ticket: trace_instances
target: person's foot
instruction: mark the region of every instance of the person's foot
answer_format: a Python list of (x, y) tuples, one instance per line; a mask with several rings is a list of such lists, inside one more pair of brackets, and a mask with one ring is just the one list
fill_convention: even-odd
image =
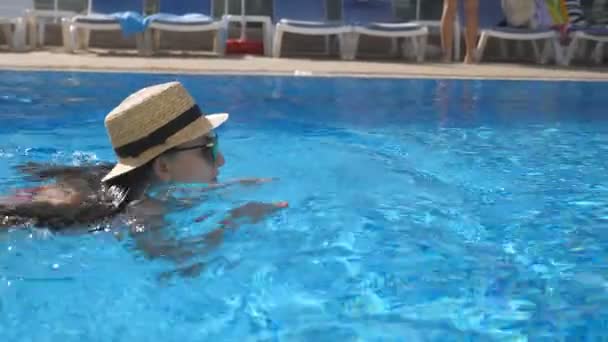
[(451, 54), (444, 53), (441, 59), (442, 62), (445, 63), (450, 63), (452, 61)]
[(472, 56), (474, 55), (469, 53), (465, 56), (464, 63), (469, 64), (475, 64), (476, 62), (475, 58)]

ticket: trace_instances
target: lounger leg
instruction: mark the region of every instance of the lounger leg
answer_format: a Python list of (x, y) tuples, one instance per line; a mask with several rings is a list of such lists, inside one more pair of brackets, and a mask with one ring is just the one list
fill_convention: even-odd
[(541, 64), (545, 64), (545, 62), (546, 62), (541, 54), (538, 46), (538, 42), (535, 40), (531, 40), (530, 42), (532, 46), (533, 51), (535, 58), (536, 61)]
[(142, 51), (143, 55), (148, 56), (152, 56), (154, 51), (153, 43), (154, 29), (147, 29), (142, 33), (143, 39), (143, 44)]
[(136, 48), (138, 55), (143, 56), (145, 56), (146, 52), (146, 50), (145, 39), (144, 34), (140, 33), (135, 34)]
[(570, 64), (574, 56), (578, 43), (578, 36), (575, 34), (572, 38), (572, 39), (566, 51), (565, 55), (563, 59), (563, 64), (567, 66), (568, 65)]
[(504, 39), (500, 39), (499, 42), (499, 47), (501, 55), (501, 58), (506, 59), (508, 55), (507, 41)]
[(10, 25), (4, 24), (0, 24), (0, 27), (5, 40), (10, 47)]
[(399, 44), (398, 43), (399, 38), (389, 38), (391, 39), (390, 56), (392, 57), (396, 57), (398, 53), (398, 48)]
[[(225, 34), (226, 36), (226, 31), (221, 28), (215, 32), (214, 35), (213, 47), (213, 51), (220, 56), (224, 56), (225, 52), (225, 47), (226, 41)], [(159, 34), (159, 39), (160, 37), (160, 31)]]
[[(217, 30), (213, 32), (213, 45), (212, 49), (217, 55), (222, 56), (224, 55), (224, 39), (223, 26)], [(159, 38), (159, 47), (160, 45), (160, 30), (158, 34), (159, 35), (158, 40)], [(225, 21), (222, 22), (225, 23)]]
[(72, 34), (71, 34), (74, 38), (74, 45), (76, 50), (88, 50), (89, 46), (89, 42), (90, 34), (89, 29), (81, 28), (77, 28), (76, 26), (72, 25), (70, 29), (70, 30)]
[(89, 29), (84, 29), (86, 30), (82, 30), (83, 40), (82, 38), (83, 45), (84, 43), (83, 48), (88, 51), (90, 47), (90, 40), (91, 30)]
[[(264, 55), (269, 58), (272, 54), (272, 40), (273, 34), (272, 30), (273, 26), (270, 22), (264, 22), (263, 24), (264, 34), (263, 32), (264, 38), (263, 36), (264, 42)], [(223, 43), (225, 46), (225, 39)]]
[(588, 42), (586, 39), (580, 41), (580, 48), (576, 50), (577, 57), (582, 59), (583, 58), (584, 58), (588, 48)]
[(9, 24), (0, 24), (6, 42), (9, 47), (9, 49), (12, 45), (12, 36), (11, 25)]
[(557, 37), (552, 38), (551, 41), (553, 47), (554, 53), (555, 61), (557, 65), (563, 65), (564, 61), (564, 52), (561, 45), (559, 37), (555, 36)]
[(532, 45), (532, 51), (534, 54), (534, 59), (541, 64), (545, 64), (544, 60), (543, 62), (543, 57), (540, 52), (540, 50), (538, 47), (538, 41), (534, 40), (530, 40), (530, 45)]
[(152, 39), (152, 46), (155, 52), (161, 49), (161, 34), (162, 34), (160, 30), (153, 30)]
[[(553, 47), (553, 38), (548, 39), (544, 40), (544, 45), (541, 58), (542, 58), (542, 64), (543, 64), (547, 63), (551, 56), (551, 54)], [(555, 60), (558, 65), (559, 63), (559, 56), (558, 58), (556, 53), (555, 58), (556, 56)]]
[(331, 35), (326, 35), (324, 38), (324, 51), (326, 55), (329, 55), (331, 50), (330, 48), (331, 40)]
[(151, 29), (146, 29), (143, 33), (143, 42), (145, 54), (146, 56), (150, 56), (152, 54), (151, 51), (152, 51), (151, 46)]
[(410, 40), (414, 38), (408, 37), (403, 39), (402, 44), (400, 44), (401, 54), (404, 59), (410, 58), (412, 55), (411, 51), (415, 48), (409, 46), (413, 44), (414, 43)]
[[(403, 54), (404, 57), (409, 57), (413, 55), (416, 59), (417, 61), (419, 60), (420, 52), (420, 43), (417, 38), (419, 37), (408, 37), (404, 39), (404, 43), (403, 45), (404, 49)], [(408, 51), (404, 50), (409, 46), (407, 45), (411, 45), (411, 49), (412, 50)], [(409, 42), (411, 44), (406, 44)]]
[(427, 45), (428, 38), (428, 34), (425, 34), (419, 37), (420, 42), (419, 47), (418, 61), (419, 63), (423, 63), (425, 61)]
[(481, 36), (478, 43), (476, 54), (477, 54), (476, 59), (480, 63), (485, 53), (485, 50), (489, 36), (486, 32), (482, 32)]
[(73, 44), (74, 48), (75, 51), (82, 50), (84, 45), (83, 39), (84, 39), (83, 33), (84, 29), (77, 28), (77, 27), (73, 25), (72, 24), (71, 29), (74, 45)]
[[(225, 56), (226, 52), (226, 46), (228, 38), (228, 26), (226, 21), (226, 25), (225, 25), (218, 31), (219, 37), (220, 35), (219, 41), (220, 45), (218, 49), (218, 52), (220, 56)], [(271, 56), (272, 49), (271, 51), (272, 44), (271, 41), (272, 37), (267, 38), (269, 42), (269, 46), (264, 48), (268, 52), (268, 56)]]
[(15, 50), (17, 49), (16, 44), (16, 36), (15, 34), (16, 30), (16, 26), (13, 24), (8, 24), (6, 25), (7, 29), (5, 30), (6, 34), (6, 38), (7, 46), (8, 44), (10, 50)]
[(221, 47), (221, 45), (220, 40), (221, 42), (220, 32), (217, 31), (213, 33), (213, 44), (212, 48), (215, 53), (218, 54)]
[(603, 54), (604, 46), (604, 42), (597, 42), (593, 53), (593, 58), (596, 64), (601, 64), (603, 60)]
[(406, 38), (403, 45), (403, 55), (408, 56), (412, 54), (407, 50), (408, 47), (406, 43), (408, 40), (411, 41), (412, 47), (413, 52), (417, 62), (420, 63), (424, 62), (426, 51), (427, 39), (427, 35), (420, 35), (422, 36), (417, 36)]
[(61, 23), (62, 36), (62, 40), (64, 51), (69, 53), (73, 52), (72, 43), (73, 45), (72, 40), (70, 32), (70, 28), (71, 20), (67, 18), (62, 18)]
[(283, 32), (281, 28), (277, 27), (275, 31), (275, 33), (273, 41), (273, 57), (278, 58), (280, 58), (282, 45)]
[(36, 17), (31, 15), (28, 15), (27, 23), (29, 35), (29, 45), (31, 49), (35, 49), (38, 45), (38, 41), (39, 42), (43, 45), (43, 39), (39, 39), (39, 35), (40, 30), (38, 26), (43, 23), (41, 22), (37, 22)]
[[(37, 42), (35, 42), (41, 46), (44, 46), (45, 44), (46, 32), (46, 22), (42, 21), (38, 23), (37, 37)], [(37, 34), (33, 34), (34, 38), (36, 35)]]
[(523, 55), (523, 41), (519, 40), (517, 41), (516, 42), (516, 52), (518, 57), (522, 57)]
[(24, 18), (19, 18), (16, 24), (15, 31), (15, 38), (17, 42), (18, 50), (22, 51), (26, 51), (28, 47), (27, 40), (28, 27), (28, 23), (26, 19)]
[(345, 33), (338, 36), (339, 42), (340, 55), (342, 59), (347, 60), (354, 60), (357, 54), (359, 42), (359, 34), (354, 32), (349, 33)]

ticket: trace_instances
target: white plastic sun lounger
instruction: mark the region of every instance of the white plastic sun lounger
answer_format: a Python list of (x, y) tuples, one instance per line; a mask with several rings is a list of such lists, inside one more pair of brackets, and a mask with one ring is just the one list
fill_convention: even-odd
[[(504, 40), (527, 41), (531, 42), (536, 61), (542, 64), (547, 63), (553, 51), (553, 57), (556, 63), (561, 63), (562, 55), (562, 51), (559, 39), (559, 33), (551, 28), (540, 28), (534, 29), (507, 27), (497, 26), (504, 18), (500, 1), (496, 0), (489, 1), (487, 0), (479, 2), (479, 23), (481, 36), (479, 40), (476, 53), (477, 60), (480, 62), (484, 55), (487, 43), (490, 38), (496, 38), (502, 40), (504, 44)], [(544, 40), (545, 46), (541, 53), (537, 43), (538, 40)], [(462, 4), (459, 8), (460, 13), (459, 18), (463, 17)], [(505, 45), (502, 45), (501, 50), (506, 53)]]
[[(392, 44), (391, 54), (396, 54), (397, 50), (397, 39), (402, 38), (403, 42), (402, 46), (403, 56), (414, 55), (419, 63), (424, 61), (428, 34), (428, 28), (424, 25), (419, 24), (412, 22), (405, 22), (397, 20), (394, 14), (393, 1), (389, 0), (343, 0), (344, 12), (345, 21), (353, 27), (353, 37), (351, 50), (352, 56), (349, 57), (355, 58), (358, 50), (359, 35), (367, 35), (371, 36), (391, 38)], [(411, 52), (409, 47), (408, 41), (411, 45)]]
[[(29, 27), (32, 47), (45, 46), (46, 30), (46, 24), (50, 22), (61, 23), (64, 18), (71, 18), (85, 11), (89, 8), (89, 0), (81, 0), (80, 3), (66, 0), (49, 0), (45, 3), (37, 3), (35, 8), (29, 11)], [(50, 5), (50, 7), (43, 7), (46, 5)]]
[(292, 0), (274, 0), (274, 16), (278, 21), (275, 27), (273, 43), (273, 57), (281, 57), (282, 45), (285, 33), (290, 33), (304, 35), (325, 36), (326, 53), (329, 53), (329, 36), (338, 36), (340, 54), (342, 59), (347, 59), (348, 51), (346, 39), (345, 35), (352, 32), (352, 28), (340, 22), (331, 22), (327, 20), (326, 0), (320, 0), (296, 1)]
[(600, 64), (602, 63), (604, 55), (604, 48), (606, 43), (608, 43), (608, 27), (587, 27), (585, 28), (573, 28), (569, 34), (570, 39), (571, 39), (566, 51), (563, 61), (563, 65), (569, 65), (578, 49), (580, 44), (585, 41), (591, 41), (596, 43), (592, 57), (595, 63)]
[(25, 51), (27, 48), (27, 33), (28, 11), (34, 8), (33, 0), (2, 0), (0, 3), (0, 27), (10, 50), (17, 51)]
[[(90, 31), (120, 31), (126, 34), (125, 27), (131, 23), (135, 26), (143, 25), (141, 14), (143, 11), (143, 0), (90, 0), (89, 7), (87, 14), (63, 19), (63, 32), (64, 48), (69, 52), (73, 52), (78, 49), (82, 49), (87, 50), (89, 46)], [(131, 32), (135, 35), (138, 52), (143, 55), (144, 49), (143, 28), (141, 33), (140, 31)]]
[(160, 49), (160, 34), (162, 31), (185, 32), (215, 32), (214, 44), (213, 51), (220, 55), (224, 55), (228, 28), (227, 21), (223, 20), (216, 20), (211, 17), (211, 4), (209, 0), (171, 0), (169, 1), (161, 1), (160, 6), (160, 13), (146, 18), (149, 22), (148, 29), (149, 31), (146, 36), (146, 45), (152, 52)]

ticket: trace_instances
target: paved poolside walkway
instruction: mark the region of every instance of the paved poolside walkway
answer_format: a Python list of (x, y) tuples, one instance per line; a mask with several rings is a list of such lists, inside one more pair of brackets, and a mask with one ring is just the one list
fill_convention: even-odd
[(33, 69), (70, 70), (158, 72), (252, 74), (269, 74), (290, 75), (380, 77), (392, 77), (473, 78), (510, 79), (584, 80), (608, 81), (608, 67), (571, 67), (541, 66), (530, 64), (508, 64), (484, 63), (477, 65), (467, 65), (459, 63), (449, 64), (430, 62), (419, 64), (409, 61), (345, 61), (299, 58), (283, 58), (277, 59), (253, 56), (220, 58), (205, 56), (171, 56), (142, 58), (134, 55), (101, 55), (90, 53), (72, 55), (54, 51), (38, 51), (25, 53), (0, 52), (0, 69)]

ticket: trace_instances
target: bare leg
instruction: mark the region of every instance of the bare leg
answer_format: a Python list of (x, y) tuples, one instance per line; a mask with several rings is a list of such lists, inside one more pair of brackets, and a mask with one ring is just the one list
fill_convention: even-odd
[(479, 11), (479, 0), (465, 0), (466, 30), (466, 34), (465, 38), (466, 44), (466, 50), (465, 63), (476, 63), (476, 58), (475, 52), (476, 50), (478, 29)]
[(453, 34), (455, 16), (457, 8), (457, 0), (444, 0), (443, 14), (441, 20), (441, 38), (443, 54), (443, 62), (449, 62), (452, 58)]

